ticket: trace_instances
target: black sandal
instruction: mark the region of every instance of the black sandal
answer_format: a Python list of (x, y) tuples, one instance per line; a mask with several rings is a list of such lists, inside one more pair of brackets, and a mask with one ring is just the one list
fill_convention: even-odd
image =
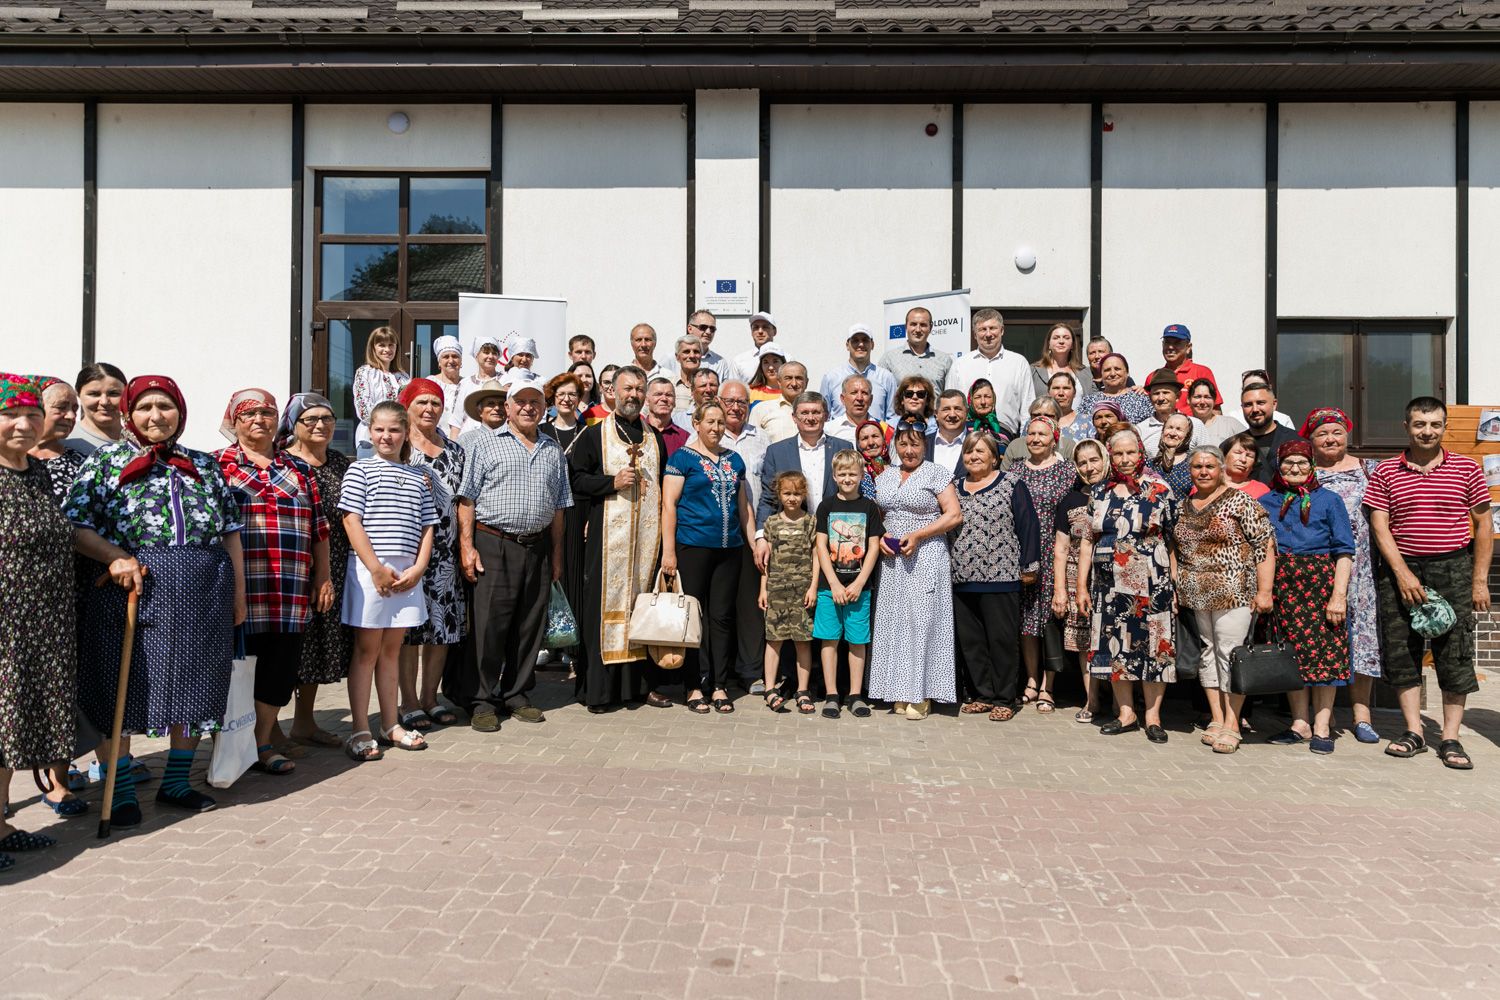
[(798, 712), (802, 714), (809, 715), (814, 714), (816, 708), (809, 691), (804, 690), (796, 692), (795, 698), (795, 702)]
[(708, 703), (705, 699), (701, 697), (691, 699), (686, 702), (687, 708), (696, 714), (708, 714), (710, 710)]
[(777, 689), (770, 689), (765, 692), (764, 699), (767, 708), (772, 711), (778, 713), (783, 711), (786, 699)]
[[(1472, 760), (1464, 749), (1460, 741), (1456, 740), (1442, 740), (1437, 749), (1438, 757), (1445, 767), (1458, 770), (1472, 770), (1474, 766)], [(1455, 762), (1455, 758), (1462, 759), (1461, 763)]]
[(1406, 731), (1398, 738), (1390, 743), (1384, 751), (1387, 755), (1400, 758), (1410, 758), (1429, 749), (1421, 735), (1411, 731)]
[(712, 705), (715, 711), (719, 714), (730, 714), (735, 711), (735, 707), (732, 701), (726, 697), (712, 699)]

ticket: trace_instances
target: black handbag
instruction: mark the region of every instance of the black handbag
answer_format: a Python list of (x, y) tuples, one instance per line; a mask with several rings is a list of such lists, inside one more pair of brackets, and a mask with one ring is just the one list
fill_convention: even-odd
[(1305, 682), (1302, 677), (1295, 647), (1274, 635), (1270, 636), (1272, 641), (1257, 645), (1254, 640), (1258, 615), (1252, 615), (1250, 628), (1245, 643), (1232, 650), (1230, 657), (1230, 690), (1232, 694), (1249, 696), (1286, 693), (1304, 688)]

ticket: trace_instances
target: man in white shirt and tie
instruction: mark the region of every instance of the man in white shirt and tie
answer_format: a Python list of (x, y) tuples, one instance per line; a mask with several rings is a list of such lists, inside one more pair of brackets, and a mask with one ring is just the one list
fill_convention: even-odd
[(1019, 433), (1027, 414), (1027, 408), (1036, 395), (1030, 365), (1021, 354), (1003, 350), (1004, 325), (1002, 316), (997, 310), (985, 308), (974, 312), (972, 329), (977, 349), (964, 354), (953, 363), (947, 387), (961, 391), (967, 399), (970, 388), (977, 379), (984, 378), (991, 382), (996, 398), (996, 418), (1014, 437)]

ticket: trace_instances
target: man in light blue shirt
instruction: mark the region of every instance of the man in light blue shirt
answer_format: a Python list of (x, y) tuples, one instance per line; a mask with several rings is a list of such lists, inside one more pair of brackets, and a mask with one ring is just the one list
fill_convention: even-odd
[(855, 324), (850, 327), (846, 343), (849, 361), (824, 375), (821, 382), (822, 396), (830, 402), (830, 418), (835, 420), (843, 415), (844, 407), (841, 399), (843, 382), (849, 375), (859, 375), (869, 380), (871, 392), (870, 416), (880, 422), (889, 419), (896, 390), (896, 382), (891, 373), (871, 362), (874, 342), (869, 326)]

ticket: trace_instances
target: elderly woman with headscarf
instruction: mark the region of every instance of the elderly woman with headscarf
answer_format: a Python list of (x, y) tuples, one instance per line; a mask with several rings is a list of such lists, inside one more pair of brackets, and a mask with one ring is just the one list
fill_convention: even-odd
[(1351, 671), (1347, 614), (1347, 595), (1356, 543), (1343, 499), (1333, 491), (1322, 489), (1314, 470), (1314, 446), (1305, 439), (1284, 442), (1277, 450), (1278, 471), (1269, 492), (1259, 498), (1275, 530), (1277, 551), (1271, 636), (1294, 646), (1305, 687), (1289, 693), (1293, 720), (1288, 729), (1270, 739), (1273, 744), (1288, 745), (1309, 741), (1312, 753), (1329, 755), (1335, 748), (1330, 726), (1336, 688), (1348, 685)]
[(1120, 715), (1100, 728), (1102, 735), (1112, 736), (1140, 731), (1141, 725), (1134, 712), (1134, 685), (1140, 683), (1145, 694), (1146, 736), (1153, 743), (1166, 743), (1169, 737), (1161, 724), (1160, 712), (1166, 684), (1176, 680), (1174, 559), (1169, 544), (1179, 514), (1179, 503), (1169, 486), (1147, 469), (1140, 435), (1131, 427), (1114, 433), (1109, 442), (1110, 476), (1091, 488), (1090, 510), (1091, 536), (1080, 545), (1078, 599), (1081, 612), (1091, 614), (1090, 669), (1094, 677), (1110, 681)]
[(877, 501), (885, 512), (886, 535), (872, 637), (869, 691), (871, 698), (892, 702), (895, 713), (916, 721), (927, 717), (932, 701), (952, 703), (957, 699), (952, 583), (947, 534), (963, 522), (951, 471), (925, 459), (927, 430), (921, 421), (902, 420), (894, 434), (894, 447), (899, 463), (888, 468), (876, 479)]
[(1109, 440), (1117, 430), (1130, 426), (1125, 417), (1124, 410), (1117, 401), (1110, 399), (1095, 402), (1092, 412), (1083, 411), (1093, 428), (1093, 439), (1097, 441), (1107, 450)]
[(861, 496), (871, 500), (876, 498), (876, 480), (888, 468), (889, 440), (885, 426), (877, 421), (867, 419), (858, 426), (855, 433), (856, 445), (864, 464), (864, 469), (860, 488)]
[[(140, 587), (139, 619), (151, 625), (136, 632), (121, 732), (170, 737), (168, 760), (156, 797), (158, 803), (197, 812), (215, 807), (215, 800), (189, 786), (189, 772), (201, 734), (218, 729), (225, 713), (234, 647), (232, 629), (246, 617), (246, 586), (239, 534), (241, 530), (239, 504), (212, 455), (183, 448), (177, 442), (186, 421), (186, 402), (174, 380), (149, 374), (129, 381), (123, 399), (126, 424), (135, 444), (104, 445), (86, 460), (70, 491), (65, 511), (80, 535), (95, 534), (109, 545), (110, 574), (122, 586), (91, 589), (80, 631), (79, 702), (82, 712), (100, 732), (111, 732), (127, 603), (124, 587)], [(130, 766), (128, 738), (122, 735), (111, 824), (125, 828), (141, 822)], [(131, 556), (123, 559), (110, 554), (122, 549)]]
[[(74, 748), (76, 709), (76, 646), (70, 639), (77, 629), (72, 552), (74, 545), (105, 561), (120, 560), (111, 570), (131, 579), (134, 564), (127, 554), (90, 532), (77, 535), (54, 500), (45, 463), (29, 454), (44, 427), (42, 389), (28, 377), (0, 372), (0, 593), (5, 594), (5, 614), (0, 617), (0, 803), (6, 803), (13, 769), (47, 769), (54, 777), (43, 801), (58, 814), (70, 818), (86, 811), (87, 805), (67, 790), (65, 773)], [(54, 845), (53, 838), (18, 831), (0, 819), (0, 872), (16, 864), (10, 854)]]
[[(1040, 578), (1023, 590), (1021, 608), (1021, 648), (1027, 677), (1021, 703), (1035, 702), (1037, 711), (1046, 714), (1056, 710), (1052, 688), (1056, 671), (1064, 667), (1061, 626), (1052, 616), (1055, 531), (1041, 532)], [(1027, 487), (1029, 498), (1040, 525), (1053, 525), (1058, 504), (1076, 484), (1077, 469), (1059, 453), (1060, 429), (1052, 416), (1038, 415), (1030, 418), (1023, 436), (1028, 455), (1012, 467)], [(1043, 657), (1043, 639), (1051, 630), (1053, 642), (1047, 644), (1049, 656)]]
[(1095, 390), (1084, 394), (1078, 408), (1081, 413), (1092, 414), (1099, 404), (1106, 401), (1112, 401), (1118, 404), (1125, 420), (1131, 424), (1138, 424), (1149, 418), (1153, 412), (1149, 397), (1139, 389), (1131, 387), (1128, 364), (1124, 356), (1118, 353), (1109, 353), (1101, 359), (1099, 381)]
[(1378, 743), (1380, 738), (1372, 726), (1371, 703), (1374, 680), (1382, 675), (1381, 642), (1377, 618), (1377, 599), (1370, 528), (1361, 506), (1365, 489), (1377, 463), (1370, 459), (1359, 459), (1347, 453), (1352, 422), (1344, 411), (1328, 406), (1311, 411), (1301, 426), (1300, 435), (1312, 443), (1318, 484), (1343, 500), (1355, 541), (1347, 601), (1351, 657), (1351, 697), (1355, 738), (1362, 743)]
[(235, 393), (227, 404), (219, 432), (233, 443), (215, 454), (221, 473), (239, 505), (247, 606), (243, 632), (246, 652), (256, 658), (254, 696), (256, 712), (257, 770), (276, 775), (289, 774), (304, 751), (292, 745), (278, 750), (273, 739), (280, 710), (290, 703), (299, 678), (304, 630), (314, 612), (326, 612), (335, 605), (329, 567), (328, 525), (321, 508), (318, 490), (309, 468), (277, 448), (275, 441), (280, 415), (274, 396), (262, 389), (248, 388)]
[(81, 467), (85, 457), (82, 453), (67, 445), (66, 440), (75, 427), (78, 411), (78, 397), (75, 390), (65, 382), (49, 376), (33, 376), (31, 379), (41, 391), (43, 421), (37, 441), (30, 451), (31, 456), (38, 459), (46, 466), (53, 493), (60, 506), (65, 500), (73, 479)]
[(466, 594), (459, 574), (456, 495), (464, 474), (466, 452), (441, 431), (442, 401), (440, 386), (426, 378), (415, 379), (404, 388), (399, 401), (408, 411), (409, 464), (420, 469), (427, 477), (438, 516), (430, 558), (421, 583), (427, 607), (427, 620), (407, 633), (401, 654), (399, 719), (403, 727), (425, 732), (435, 724), (452, 725), (458, 716), (436, 700), (450, 646), (462, 641), (467, 629)]
[(371, 332), (366, 342), (365, 363), (357, 368), (351, 384), (351, 390), (358, 423), (355, 434), (356, 456), (363, 458), (373, 454), (368, 425), (371, 413), (380, 402), (394, 400), (411, 376), (401, 368), (397, 359), (399, 339), (395, 330), (389, 326), (382, 326)]
[(443, 335), (436, 338), (432, 344), (437, 370), (431, 380), (442, 388), (444, 404), (441, 426), (444, 433), (452, 433), (450, 428), (463, 423), (463, 413), (460, 403), (460, 395), (462, 387), (462, 347), (459, 339), (451, 335)]
[[(352, 633), (339, 619), (350, 546), (338, 506), (342, 479), (352, 461), (347, 456), (331, 447), (336, 420), (332, 402), (317, 393), (301, 393), (291, 397), (284, 411), (276, 434), (276, 447), (303, 465), (317, 490), (319, 511), (328, 527), (328, 574), (335, 598), (331, 607), (320, 611), (315, 607), (303, 631), (291, 739), (299, 744), (333, 748), (342, 746), (340, 738), (317, 725), (314, 709), (318, 685), (340, 683), (347, 677), (349, 660), (352, 653)], [(273, 740), (280, 748), (287, 742), (273, 729)]]
[(1002, 453), (1014, 436), (1012, 432), (1000, 424), (996, 411), (996, 395), (992, 384), (987, 378), (979, 378), (971, 385), (967, 398), (966, 424), (971, 432), (986, 431), (998, 441)]

